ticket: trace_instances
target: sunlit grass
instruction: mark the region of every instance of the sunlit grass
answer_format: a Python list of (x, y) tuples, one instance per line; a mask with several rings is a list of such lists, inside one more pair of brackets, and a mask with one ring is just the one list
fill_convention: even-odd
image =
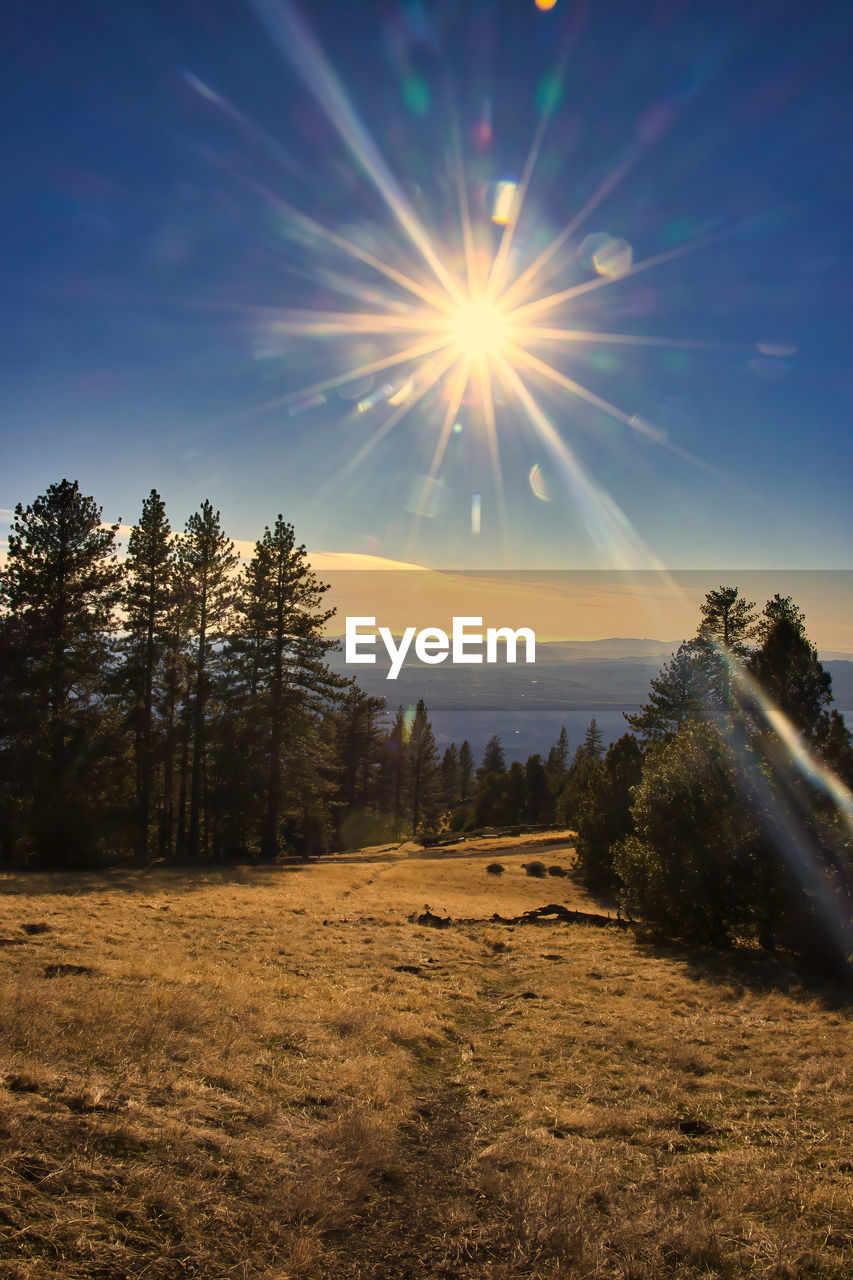
[[(525, 876), (526, 853), (490, 849), (475, 856), (343, 863), (287, 870), (121, 873), (103, 878), (5, 877), (0, 908), (3, 975), (0, 996), (0, 1260), (12, 1280), (121, 1277), (389, 1277), (409, 1257), (424, 1276), (453, 1271), (482, 1280), (565, 1277), (844, 1276), (852, 1254), (848, 1127), (853, 1064), (849, 1011), (830, 991), (809, 991), (784, 964), (652, 951), (623, 932), (576, 926), (509, 927), (488, 920), (552, 901), (589, 905), (569, 878)], [(483, 918), (482, 924), (428, 930), (408, 919), (428, 903), (434, 914)], [(543, 861), (569, 864), (567, 854), (542, 850)], [(499, 878), (484, 870), (497, 856), (506, 869)], [(45, 977), (58, 964), (77, 970)]]

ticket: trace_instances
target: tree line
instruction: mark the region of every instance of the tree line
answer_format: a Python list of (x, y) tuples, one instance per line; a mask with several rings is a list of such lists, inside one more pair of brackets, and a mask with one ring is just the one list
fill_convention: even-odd
[(760, 612), (732, 586), (707, 593), (695, 637), (683, 643), (653, 681), (646, 705), (627, 717), (630, 731), (606, 749), (594, 718), (572, 755), (564, 727), (548, 753), (507, 765), (500, 738), (491, 738), (478, 765), (467, 740), (439, 755), (424, 701), (388, 716), (384, 701), (330, 670), (326, 590), (282, 516), (265, 529), (244, 566), (208, 500), (174, 532), (159, 494), (151, 490), (120, 558), (117, 525), (104, 525), (100, 506), (65, 479), (15, 513), (0, 582), (0, 857), (8, 864), (72, 867), (129, 857), (141, 860), (266, 859), (488, 827), (573, 826), (578, 830), (578, 870), (590, 887), (615, 894), (624, 909), (667, 932), (714, 944), (742, 939), (825, 957), (853, 954), (853, 806), (853, 743), (799, 609), (788, 597), (774, 596)]
[(449, 816), (459, 826), (553, 821), (567, 771), (565, 730), (544, 767), (538, 757), (506, 771), (499, 739), (492, 739), (478, 768), (468, 741), (439, 757), (426, 706), (399, 707), (389, 723), (385, 703), (329, 669), (326, 594), (291, 526), (279, 515), (242, 566), (217, 512), (206, 500), (176, 534), (156, 489), (147, 496), (120, 558), (117, 525), (104, 525), (100, 506), (65, 478), (25, 507), (17, 505), (0, 580), (0, 856), (7, 863), (72, 867), (117, 857), (172, 860), (272, 858), (436, 833)]
[(734, 587), (720, 587), (705, 596), (696, 636), (682, 644), (652, 683), (647, 703), (627, 718), (632, 731), (616, 741), (588, 774), (575, 804), (579, 869), (587, 884), (616, 893), (623, 908), (668, 933), (711, 945), (749, 940), (771, 950), (780, 945), (835, 967), (853, 962), (853, 819), (849, 790), (853, 785), (853, 744), (843, 717), (832, 705), (831, 680), (807, 634), (804, 615), (790, 598), (776, 595), (760, 611)]

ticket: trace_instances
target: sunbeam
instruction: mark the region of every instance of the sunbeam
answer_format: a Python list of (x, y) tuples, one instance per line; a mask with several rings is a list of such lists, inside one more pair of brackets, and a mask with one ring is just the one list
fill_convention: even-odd
[[(625, 158), (597, 184), (570, 219), (542, 245), (541, 235), (530, 235), (528, 199), (556, 97), (546, 96), (518, 180), (498, 183), (491, 198), (466, 169), (462, 132), (454, 108), (450, 111), (445, 181), (455, 207), (442, 233), (427, 225), (394, 173), (311, 31), (289, 0), (252, 0), (252, 6), (269, 36), (305, 84), (361, 173), (380, 197), (408, 246), (396, 237), (386, 252), (377, 249), (383, 229), (368, 222), (362, 232), (340, 230), (306, 214), (265, 185), (249, 183), (275, 213), (279, 232), (296, 252), (306, 252), (309, 269), (315, 254), (331, 251), (337, 258), (315, 266), (314, 277), (323, 288), (325, 305), (255, 309), (267, 337), (334, 344), (328, 375), (247, 410), (246, 417), (287, 407), (292, 413), (323, 402), (330, 391), (358, 401), (357, 416), (384, 415), (343, 464), (338, 477), (351, 475), (418, 405), (420, 422), (436, 433), (426, 478), (438, 482), (449, 458), (448, 446), (459, 411), (473, 405), (482, 427), (471, 439), (486, 449), (495, 501), (490, 514), (505, 538), (507, 522), (499, 437), (514, 404), (558, 460), (596, 544), (618, 552), (619, 563), (650, 560), (614, 499), (581, 471), (574, 453), (533, 393), (562, 401), (566, 396), (584, 401), (645, 440), (694, 465), (704, 465), (643, 414), (586, 387), (561, 366), (573, 350), (600, 346), (706, 351), (724, 348), (697, 338), (578, 327), (577, 301), (703, 248), (717, 237), (707, 234), (636, 260), (628, 242), (601, 235), (607, 248), (589, 256), (577, 239), (585, 220), (600, 207), (651, 144), (648, 140), (629, 142)], [(230, 103), (189, 72), (186, 81), (210, 104), (234, 116)], [(385, 371), (396, 371), (401, 380), (362, 393), (360, 384)], [(436, 414), (427, 397), (446, 381), (440, 392), (446, 401)]]

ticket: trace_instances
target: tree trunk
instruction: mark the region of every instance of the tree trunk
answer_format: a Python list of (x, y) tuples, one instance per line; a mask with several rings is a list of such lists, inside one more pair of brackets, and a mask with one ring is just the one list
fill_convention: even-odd
[(190, 788), (189, 854), (194, 859), (199, 857), (201, 851), (200, 828), (200, 814), (204, 755), (205, 701), (206, 598), (203, 587), (201, 602), (197, 660), (196, 665), (196, 684), (194, 706), (193, 747)]

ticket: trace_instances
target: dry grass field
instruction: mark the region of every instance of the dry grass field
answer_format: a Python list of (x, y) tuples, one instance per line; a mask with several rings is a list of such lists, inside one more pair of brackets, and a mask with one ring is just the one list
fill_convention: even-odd
[[(523, 846), (501, 854), (503, 876), (486, 874), (494, 849), (462, 857), (345, 861), (295, 869), (117, 872), (97, 877), (1, 877), (0, 893), (0, 1274), (12, 1280), (254, 1280), (425, 1278), (469, 1280), (713, 1277), (797, 1278), (853, 1276), (853, 1041), (849, 1006), (837, 990), (805, 986), (784, 962), (667, 951), (637, 942), (630, 931), (573, 924), (500, 926), (485, 920), (553, 902), (590, 906), (570, 878), (525, 876)], [(428, 902), (434, 914), (483, 918), (485, 923), (426, 929), (408, 918)], [(569, 852), (547, 849), (542, 861), (569, 865)]]

